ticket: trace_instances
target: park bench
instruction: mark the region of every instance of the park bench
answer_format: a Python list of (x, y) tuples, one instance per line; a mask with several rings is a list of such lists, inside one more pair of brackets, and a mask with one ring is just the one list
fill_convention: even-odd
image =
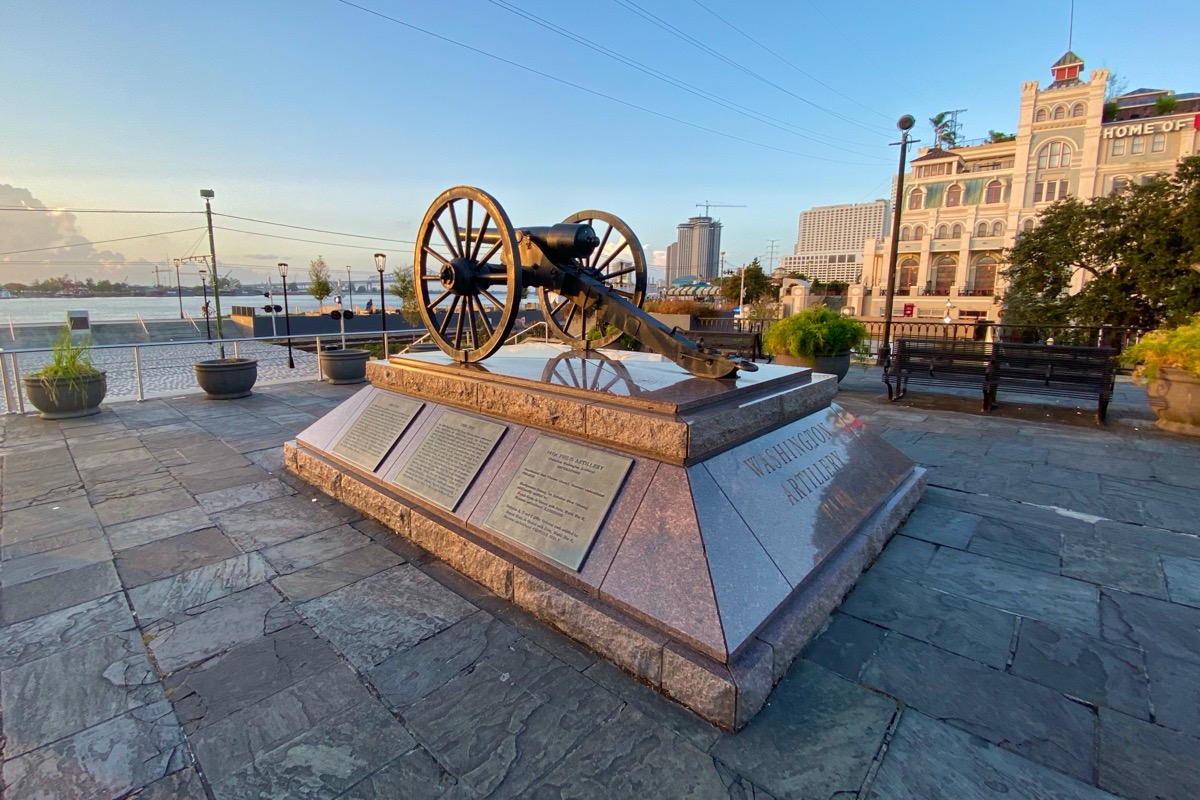
[(994, 402), (995, 381), (992, 343), (950, 339), (918, 339), (902, 338), (897, 340), (890, 367), (884, 374), (884, 381), (888, 388), (889, 400), (898, 400), (906, 394), (910, 384), (960, 389), (967, 388), (977, 389), (983, 393), (983, 410), (988, 410)]
[(1104, 423), (1114, 388), (1117, 352), (1114, 348), (1064, 346), (1044, 344), (995, 343), (934, 339), (899, 339), (890, 369), (884, 375), (891, 401), (904, 396), (910, 384), (979, 389), (983, 395), (983, 411), (995, 408), (998, 390), (1030, 394), (1097, 399), (1097, 421)]
[[(1112, 397), (1115, 381), (1117, 349), (1111, 348), (1037, 344), (1005, 343), (995, 345), (995, 381), (998, 388), (1019, 393), (1093, 399), (1097, 400), (1097, 421), (1105, 424), (1107, 408)], [(994, 406), (996, 396), (993, 391), (992, 402)]]
[(757, 332), (742, 332), (706, 330), (702, 332), (694, 331), (687, 332), (698, 344), (715, 349), (723, 353), (731, 354), (754, 361), (761, 356), (761, 334)]

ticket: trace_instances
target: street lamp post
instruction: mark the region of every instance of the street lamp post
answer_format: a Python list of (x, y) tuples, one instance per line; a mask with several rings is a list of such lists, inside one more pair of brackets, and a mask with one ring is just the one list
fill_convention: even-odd
[(347, 265), (346, 267), (348, 291), (349, 295), (349, 302), (348, 307), (352, 312), (354, 308), (353, 299), (353, 287), (351, 273), (351, 266)]
[(915, 117), (906, 114), (899, 118), (896, 125), (903, 134), (899, 143), (900, 152), (891, 236), (891, 242), (885, 301), (883, 338), (879, 353), (879, 360), (885, 371), (889, 368), (891, 355), (890, 334), (895, 292), (895, 285), (899, 238), (899, 227), (903, 202), (903, 190), (907, 148), (910, 142), (909, 132), (915, 123)]
[(185, 319), (183, 308), (180, 280), (180, 269), (181, 259), (174, 259), (174, 267), (176, 272), (177, 284), (177, 295), (179, 303), (180, 313), (180, 319), (183, 320)]
[(206, 327), (206, 339), (211, 341), (212, 336), (209, 321), (209, 315), (207, 295), (207, 269), (201, 268), (199, 272), (202, 288), (204, 303), (204, 312)]
[(386, 324), (386, 311), (384, 287), (384, 274), (386, 262), (386, 255), (382, 253), (373, 254), (379, 278), (380, 300), (381, 328), (384, 360), (388, 359), (388, 342)]
[(947, 299), (945, 305), (945, 314), (943, 318), (943, 321), (946, 327), (945, 330), (945, 338), (949, 338), (949, 326), (952, 320), (951, 311), (953, 305), (950, 299)]
[(215, 196), (212, 189), (200, 189), (200, 196), (205, 199), (208, 234), (210, 246), (210, 251), (216, 322), (217, 337), (219, 341), (219, 357), (224, 360), (225, 354), (223, 343), (219, 285), (220, 280), (215, 253), (215, 244), (210, 200)]
[(283, 284), (285, 323), (285, 334), (287, 338), (288, 358), (288, 364), (290, 370), (295, 368), (292, 350), (292, 342), (290, 330), (290, 314), (288, 305), (287, 282), (288, 264), (284, 262), (279, 262), (277, 266)]

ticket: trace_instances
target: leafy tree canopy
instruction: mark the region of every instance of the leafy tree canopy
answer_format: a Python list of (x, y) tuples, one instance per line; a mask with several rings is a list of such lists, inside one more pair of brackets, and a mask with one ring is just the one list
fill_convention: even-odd
[(388, 288), (388, 292), (400, 299), (400, 310), (406, 321), (413, 325), (418, 324), (421, 320), (414, 287), (412, 271), (395, 268), (392, 272), (392, 285)]
[[(738, 303), (740, 299), (747, 304), (752, 304), (761, 298), (773, 295), (774, 289), (769, 278), (762, 269), (759, 259), (755, 257), (750, 264), (744, 266), (736, 273), (723, 279), (720, 284), (722, 297), (730, 303)], [(744, 299), (742, 293), (742, 274), (743, 270), (745, 280)]]
[[(1200, 262), (1200, 155), (1183, 160), (1174, 176), (1161, 175), (1142, 185), (1133, 185), (1111, 195), (1084, 202), (1074, 197), (1062, 200), (1040, 213), (1038, 227), (1020, 235), (1006, 255), (1009, 287), (1004, 296), (1007, 323), (1045, 325), (1131, 326), (1146, 329), (1181, 323), (1200, 310), (1200, 275), (1191, 266)], [(1071, 285), (1077, 271), (1087, 279), (1081, 291), (1071, 293)]]
[(320, 303), (332, 293), (332, 285), (330, 279), (329, 267), (321, 255), (310, 262), (308, 273), (310, 284), (307, 291), (312, 296)]

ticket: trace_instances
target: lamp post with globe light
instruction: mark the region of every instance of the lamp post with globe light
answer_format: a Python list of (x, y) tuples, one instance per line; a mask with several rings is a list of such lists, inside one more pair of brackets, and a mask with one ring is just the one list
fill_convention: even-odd
[(384, 285), (384, 275), (386, 264), (386, 255), (382, 253), (375, 253), (374, 258), (379, 278), (381, 328), (383, 348), (383, 357), (386, 361), (388, 357), (388, 341), (386, 325), (386, 311)]
[(899, 164), (892, 223), (890, 252), (886, 290), (882, 342), (879, 352), (879, 360), (885, 371), (890, 367), (891, 349), (890, 339), (891, 323), (894, 304), (896, 271), (899, 241), (899, 227), (903, 202), (903, 191), (907, 148), (914, 140), (909, 140), (909, 132), (915, 123), (915, 117), (907, 114), (900, 117), (896, 126), (902, 133), (901, 141), (897, 143), (900, 148)]
[(288, 306), (288, 293), (287, 284), (288, 264), (285, 262), (279, 262), (277, 268), (283, 284), (284, 300), (285, 326), (285, 334), (287, 338), (288, 358), (288, 365), (291, 370), (295, 368), (292, 350), (292, 342), (290, 330), (290, 314)]

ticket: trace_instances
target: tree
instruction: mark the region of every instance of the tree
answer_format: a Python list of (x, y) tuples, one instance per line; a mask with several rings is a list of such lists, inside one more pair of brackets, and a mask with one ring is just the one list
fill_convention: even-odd
[[(1179, 323), (1200, 311), (1200, 275), (1190, 267), (1200, 260), (1200, 155), (1183, 160), (1174, 176), (1163, 176), (1087, 202), (1074, 198), (1063, 199), (1040, 214), (1038, 227), (1020, 235), (1006, 256), (1009, 265), (1003, 269), (1011, 282), (1004, 296), (1007, 324), (1127, 326), (1148, 329)], [(1087, 277), (1081, 291), (1071, 294), (1072, 279), (1078, 271)]]
[(323, 303), (324, 298), (329, 296), (332, 292), (332, 286), (328, 266), (321, 255), (310, 262), (308, 273), (310, 283), (307, 292), (317, 300), (319, 304)]
[(929, 120), (934, 132), (934, 148), (944, 147), (951, 148), (957, 144), (958, 132), (954, 125), (954, 115), (950, 112), (940, 112)]
[(412, 271), (398, 268), (392, 270), (392, 278), (393, 282), (388, 291), (400, 300), (400, 310), (405, 320), (414, 325), (421, 321), (413, 281)]
[[(750, 264), (743, 267), (737, 273), (722, 280), (720, 285), (723, 298), (731, 303), (740, 303), (751, 304), (764, 295), (770, 293), (772, 289), (769, 277), (765, 274), (758, 259), (754, 258)], [(742, 294), (742, 271), (745, 271), (744, 292), (744, 298)]]
[(996, 130), (989, 130), (987, 139), (987, 143), (998, 143), (1012, 141), (1016, 138), (1015, 134), (1011, 134)]

